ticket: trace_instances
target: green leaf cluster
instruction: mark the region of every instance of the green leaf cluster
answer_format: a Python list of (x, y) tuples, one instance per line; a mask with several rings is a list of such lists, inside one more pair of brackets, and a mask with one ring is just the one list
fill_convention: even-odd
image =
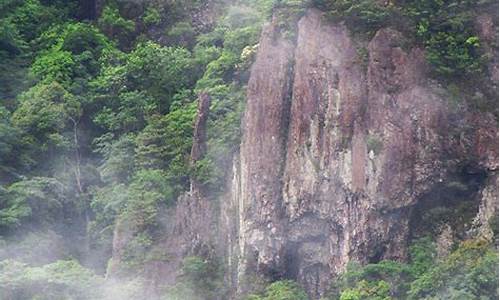
[(251, 295), (246, 298), (248, 300), (308, 300), (308, 297), (304, 290), (296, 283), (290, 280), (282, 280), (271, 283), (267, 286), (265, 292), (261, 295)]
[(382, 261), (378, 263), (363, 266), (353, 263), (349, 264), (346, 271), (334, 284), (332, 294), (328, 299), (354, 300), (363, 299), (412, 299), (496, 299), (498, 295), (498, 254), (491, 242), (480, 238), (464, 241), (452, 252), (445, 258), (437, 258), (435, 245), (430, 238), (422, 238), (415, 241), (410, 247), (410, 260), (408, 264), (391, 261)]

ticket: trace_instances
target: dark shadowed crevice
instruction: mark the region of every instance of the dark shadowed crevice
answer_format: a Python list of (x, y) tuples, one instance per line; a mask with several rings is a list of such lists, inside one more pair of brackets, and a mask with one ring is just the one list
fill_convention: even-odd
[(473, 218), (477, 215), (480, 204), (476, 196), (484, 185), (487, 174), (484, 170), (479, 170), (469, 166), (463, 166), (458, 170), (438, 182), (426, 193), (422, 196), (412, 210), (409, 223), (410, 231), (410, 240), (428, 235), (435, 236), (440, 233), (442, 226), (449, 225), (458, 238), (463, 238), (470, 226)]

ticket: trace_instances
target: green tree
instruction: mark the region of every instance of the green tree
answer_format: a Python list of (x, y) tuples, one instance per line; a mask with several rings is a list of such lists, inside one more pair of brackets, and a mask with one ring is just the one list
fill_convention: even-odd
[(75, 146), (73, 133), (76, 128), (79, 119), (81, 115), (81, 109), (80, 104), (73, 95), (68, 92), (64, 87), (56, 82), (48, 84), (39, 84), (19, 96), (20, 103), (18, 108), (13, 114), (12, 119), (13, 125), (17, 127), (21, 130), (21, 142), (24, 147), (28, 148), (28, 154), (29, 163), (33, 163), (39, 155), (43, 155), (48, 158), (55, 156), (58, 150), (68, 150)]
[(369, 282), (362, 280), (356, 284), (356, 287), (352, 289), (348, 289), (342, 292), (339, 300), (389, 300), (393, 299), (390, 295), (390, 287), (388, 283), (384, 281)]
[(113, 134), (108, 133), (94, 140), (95, 150), (98, 153), (102, 156), (103, 160), (99, 168), (102, 178), (105, 182), (116, 183), (128, 182), (131, 178), (135, 169), (134, 157), (135, 141), (135, 135), (131, 134), (125, 134), (116, 139), (113, 138)]
[(44, 49), (35, 59), (31, 68), (34, 74), (43, 80), (49, 82), (56, 80), (68, 88), (76, 78), (82, 78), (87, 79), (97, 74), (100, 70), (99, 61), (103, 53), (109, 50), (112, 46), (108, 39), (93, 26), (85, 23), (67, 23), (67, 24), (55, 26), (46, 31), (36, 40), (40, 48)]
[(136, 25), (135, 27), (135, 21), (126, 19), (121, 16), (119, 11), (117, 7), (105, 6), (98, 21), (98, 25), (101, 30), (109, 37), (118, 41), (119, 45), (126, 47), (131, 44)]
[(448, 257), (441, 262), (435, 265), (416, 279), (411, 285), (409, 293), (409, 299), (494, 299), (498, 298), (498, 255), (497, 249), (493, 249), (488, 241), (480, 239), (476, 239), (463, 242), (456, 251), (452, 252)]
[(97, 276), (91, 271), (83, 267), (77, 262), (73, 260), (59, 261), (39, 267), (32, 267), (26, 264), (12, 260), (0, 261), (0, 288), (2, 291), (2, 297), (6, 297), (6, 299), (38, 299), (42, 300), (57, 299), (96, 299), (103, 296), (99, 293), (104, 280)]
[(151, 42), (139, 44), (129, 55), (124, 55), (123, 60), (117, 64), (108, 65), (95, 80), (91, 82), (93, 103), (102, 109), (94, 116), (96, 123), (109, 130), (120, 133), (141, 130), (145, 125), (145, 121), (154, 114), (164, 114), (168, 112), (174, 95), (179, 91), (193, 83), (194, 78), (191, 73), (194, 67), (193, 60), (190, 52), (181, 48), (164, 47)]
[(307, 294), (304, 291), (298, 284), (290, 280), (280, 280), (282, 281), (277, 281), (267, 286), (265, 292), (262, 296), (258, 295), (251, 295), (246, 299), (253, 300), (308, 300)]
[(32, 211), (25, 198), (19, 197), (12, 192), (0, 186), (0, 232), (7, 229), (20, 225), (23, 218), (31, 216)]

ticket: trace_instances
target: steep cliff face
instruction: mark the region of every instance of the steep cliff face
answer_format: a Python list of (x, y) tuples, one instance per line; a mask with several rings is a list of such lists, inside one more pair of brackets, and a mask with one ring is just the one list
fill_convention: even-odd
[[(442, 205), (454, 205), (466, 198), (471, 211), (476, 215), (473, 231), (489, 235), (488, 220), (498, 213), (498, 174), (497, 121), (492, 114), (474, 112), (462, 104), (452, 105), (447, 92), (429, 77), (423, 50), (418, 48), (407, 49), (403, 34), (393, 29), (381, 29), (368, 43), (355, 40), (345, 26), (325, 21), (320, 11), (310, 10), (298, 22), (296, 42), (284, 37), (278, 25), (273, 22), (264, 28), (247, 88), (247, 101), (242, 126), (243, 135), (240, 150), (233, 158), (233, 168), (219, 205), (205, 195), (203, 185), (192, 179), (190, 192), (180, 198), (176, 207), (165, 214), (166, 235), (159, 247), (169, 256), (168, 260), (148, 265), (152, 285), (175, 282), (184, 256), (223, 257), (225, 264), (225, 280), (232, 298), (246, 293), (263, 281), (290, 278), (304, 286), (312, 299), (319, 299), (331, 285), (332, 279), (343, 271), (349, 261), (374, 262), (384, 259), (406, 260), (409, 240), (423, 229), (421, 212)], [(210, 102), (208, 96), (201, 95), (191, 156), (194, 163), (204, 157), (206, 146), (205, 125)], [(123, 241), (127, 239), (126, 229), (118, 224), (115, 236), (114, 262), (119, 261)], [(449, 223), (441, 233), (444, 252), (450, 236), (459, 230)], [(490, 70), (499, 70), (496, 61)]]
[[(282, 38), (272, 24), (264, 31), (256, 61), (253, 67), (249, 84), (239, 164), (235, 169), (232, 204), (237, 206), (239, 225), (232, 228), (237, 230), (239, 253), (236, 281), (241, 292), (245, 290), (248, 280), (256, 275), (270, 279), (286, 277), (297, 279), (316, 300), (331, 284), (331, 279), (342, 271), (350, 260), (365, 262), (387, 259), (405, 260), (413, 209), (432, 191), (445, 188), (448, 183), (461, 180), (463, 172), (482, 174), (489, 179), (478, 183), (483, 198), (494, 199), (495, 175), (497, 171), (496, 120), (487, 114), (476, 115), (463, 108), (452, 108), (443, 90), (428, 79), (423, 51), (419, 49), (404, 49), (404, 37), (395, 30), (385, 29), (378, 31), (367, 46), (368, 62), (362, 62), (359, 47), (344, 26), (325, 23), (319, 11), (311, 10), (299, 21), (297, 42), (293, 45)], [(497, 201), (483, 201), (481, 212), (496, 211)]]

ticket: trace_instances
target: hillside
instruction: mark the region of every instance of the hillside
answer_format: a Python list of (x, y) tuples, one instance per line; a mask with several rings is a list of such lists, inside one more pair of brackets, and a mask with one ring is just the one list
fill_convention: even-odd
[(470, 299), (498, 299), (498, 3), (490, 0), (311, 0), (170, 0), (120, 1), (2, 0), (0, 9), (0, 299), (173, 299), (196, 300), (241, 299), (253, 300)]

